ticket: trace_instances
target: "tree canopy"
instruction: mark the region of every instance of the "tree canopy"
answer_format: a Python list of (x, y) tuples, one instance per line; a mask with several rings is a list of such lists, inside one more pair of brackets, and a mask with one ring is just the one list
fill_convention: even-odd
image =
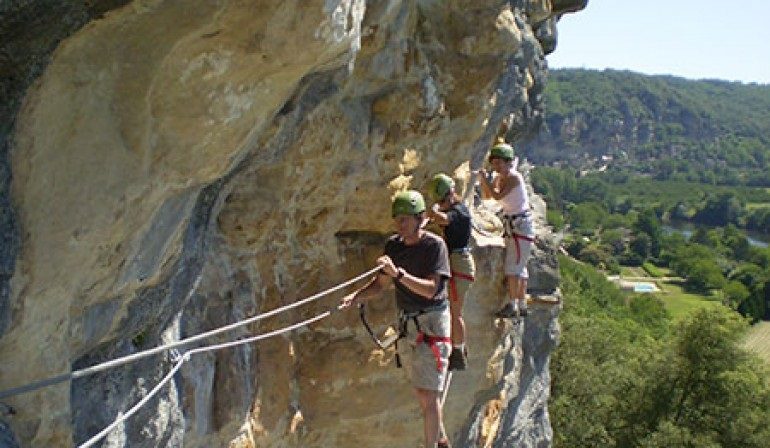
[(555, 447), (722, 447), (765, 447), (770, 439), (770, 387), (766, 367), (757, 359), (742, 349), (739, 342), (747, 327), (746, 323), (740, 316), (726, 308), (703, 310), (680, 322), (671, 323), (661, 303), (649, 296), (634, 296), (627, 305), (618, 290), (590, 267), (561, 258), (565, 309), (561, 317), (563, 336), (552, 360), (552, 396), (550, 408), (554, 430)]

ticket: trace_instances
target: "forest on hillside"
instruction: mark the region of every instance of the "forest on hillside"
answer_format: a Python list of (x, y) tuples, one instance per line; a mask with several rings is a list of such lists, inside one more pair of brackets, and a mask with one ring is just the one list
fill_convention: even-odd
[(534, 139), (520, 145), (525, 157), (540, 165), (567, 165), (580, 169), (605, 169), (646, 175), (658, 180), (698, 182), (714, 185), (741, 185), (770, 187), (770, 86), (711, 80), (694, 81), (670, 76), (650, 76), (626, 71), (563, 69), (550, 71), (545, 94), (545, 117), (541, 131)]

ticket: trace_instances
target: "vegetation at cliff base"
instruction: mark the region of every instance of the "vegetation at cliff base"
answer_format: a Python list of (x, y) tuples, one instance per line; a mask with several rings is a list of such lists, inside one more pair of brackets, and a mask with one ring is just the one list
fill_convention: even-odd
[(560, 320), (563, 330), (561, 341), (551, 360), (552, 395), (549, 407), (554, 431), (554, 447), (694, 447), (766, 447), (770, 436), (770, 388), (766, 366), (740, 346), (748, 325), (740, 316), (724, 307), (698, 311), (685, 319), (672, 323), (660, 300), (650, 295), (626, 296), (592, 267), (563, 257), (561, 261), (564, 308)]

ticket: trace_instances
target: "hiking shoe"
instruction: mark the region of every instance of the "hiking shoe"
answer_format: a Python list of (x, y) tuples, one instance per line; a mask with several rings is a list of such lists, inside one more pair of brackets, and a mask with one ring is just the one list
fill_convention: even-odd
[(513, 318), (518, 317), (519, 313), (518, 307), (512, 303), (508, 301), (501, 309), (497, 311), (494, 315), (499, 318)]
[(437, 443), (437, 448), (451, 448), (451, 446), (448, 439), (444, 438), (442, 439), (440, 439)]
[(462, 370), (466, 370), (466, 359), (465, 355), (461, 349), (454, 347), (449, 357), (449, 361), (448, 368), (451, 371)]

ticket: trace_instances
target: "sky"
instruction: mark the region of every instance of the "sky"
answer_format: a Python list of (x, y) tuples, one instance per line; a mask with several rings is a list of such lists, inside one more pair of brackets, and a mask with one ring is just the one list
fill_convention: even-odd
[(578, 68), (627, 70), (648, 74), (667, 74), (692, 79), (717, 79), (750, 83), (770, 84), (770, 0), (589, 0), (587, 7), (580, 12), (564, 15), (558, 23), (558, 42), (556, 50), (547, 57), (549, 68)]

